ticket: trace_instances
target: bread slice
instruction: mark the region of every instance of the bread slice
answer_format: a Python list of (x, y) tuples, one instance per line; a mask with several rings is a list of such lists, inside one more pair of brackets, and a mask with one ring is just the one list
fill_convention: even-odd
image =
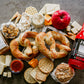
[(36, 74), (36, 79), (40, 81), (46, 81), (46, 79), (48, 75), (49, 74), (46, 74), (40, 71), (38, 67)]
[(40, 84), (43, 82), (41, 81), (36, 79), (36, 75), (37, 73), (38, 67), (37, 67), (33, 69), (30, 73), (31, 76)]
[(46, 58), (42, 58), (39, 62), (38, 66), (40, 70), (44, 73), (49, 73), (53, 70), (54, 66), (53, 62), (51, 62), (53, 61), (49, 59), (45, 57)]
[(35, 79), (29, 74), (32, 72), (33, 68), (28, 68), (24, 73), (24, 78), (26, 81), (27, 82), (33, 84), (31, 83), (36, 83)]

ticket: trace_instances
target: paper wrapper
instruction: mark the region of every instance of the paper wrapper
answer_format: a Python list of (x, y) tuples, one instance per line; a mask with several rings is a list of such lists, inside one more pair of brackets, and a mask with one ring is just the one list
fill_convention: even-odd
[(65, 82), (62, 82), (57, 79), (55, 75), (56, 67), (51, 74), (50, 74), (53, 79), (57, 82), (61, 83), (62, 84), (66, 84), (70, 82), (71, 80), (75, 75), (74, 69), (73, 72), (73, 77), (69, 80)]

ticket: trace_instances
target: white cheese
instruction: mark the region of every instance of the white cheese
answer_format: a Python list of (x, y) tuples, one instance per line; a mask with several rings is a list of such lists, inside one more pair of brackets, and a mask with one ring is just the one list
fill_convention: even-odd
[(10, 66), (11, 60), (12, 60), (12, 56), (10, 55), (6, 55), (6, 63), (5, 61), (6, 66)]
[(0, 63), (0, 74), (1, 76), (4, 70), (4, 65)]
[(11, 78), (12, 76), (11, 72), (8, 72), (8, 78)]
[(3, 72), (3, 77), (7, 77), (8, 73), (7, 72)]

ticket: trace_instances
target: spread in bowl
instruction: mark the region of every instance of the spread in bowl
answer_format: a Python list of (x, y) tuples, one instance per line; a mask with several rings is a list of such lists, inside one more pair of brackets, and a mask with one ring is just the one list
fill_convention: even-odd
[(24, 66), (23, 62), (20, 60), (13, 60), (10, 65), (10, 68), (13, 73), (18, 73), (22, 71)]

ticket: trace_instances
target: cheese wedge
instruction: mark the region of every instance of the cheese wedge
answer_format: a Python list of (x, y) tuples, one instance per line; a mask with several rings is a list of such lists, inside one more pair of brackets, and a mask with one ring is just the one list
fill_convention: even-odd
[(5, 61), (6, 66), (10, 66), (11, 60), (12, 60), (12, 56), (10, 55), (6, 55), (6, 63)]
[(4, 65), (0, 63), (0, 74), (1, 76), (3, 72), (5, 67), (4, 66)]

